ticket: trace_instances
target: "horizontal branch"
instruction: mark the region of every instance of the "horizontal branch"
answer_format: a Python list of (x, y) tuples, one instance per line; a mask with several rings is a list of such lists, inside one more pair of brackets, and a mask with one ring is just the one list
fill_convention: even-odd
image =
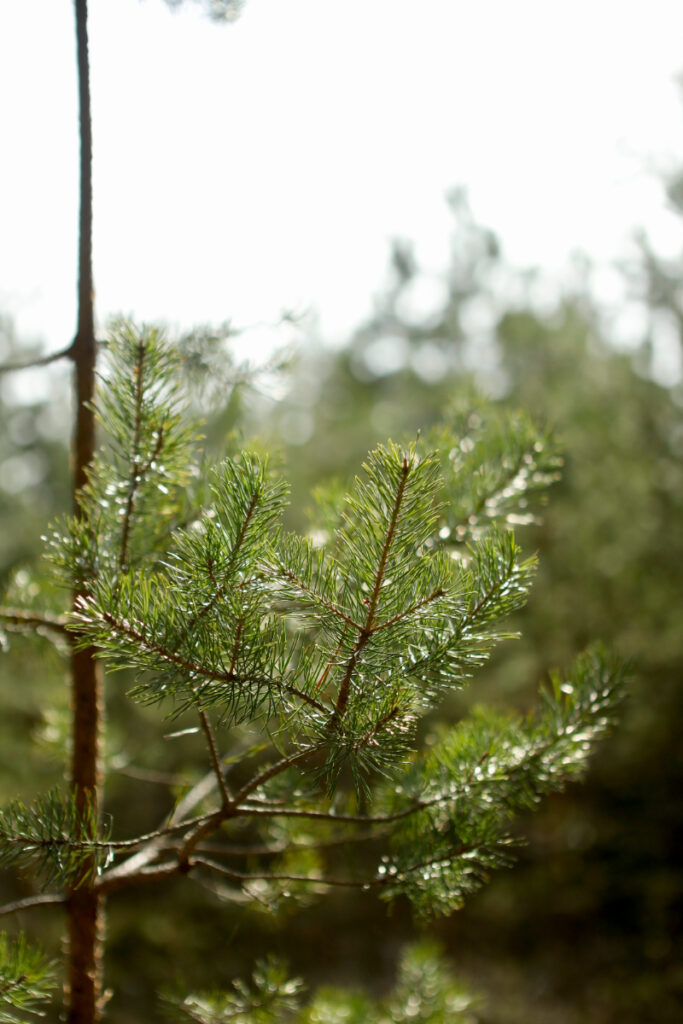
[(321, 885), (354, 888), (363, 888), (387, 884), (387, 878), (378, 878), (358, 880), (344, 879), (333, 876), (313, 876), (260, 872), (262, 873), (246, 873), (234, 871), (206, 858), (198, 857), (192, 859), (191, 868), (204, 867), (232, 880), (238, 882), (265, 881), (279, 881), (307, 883), (311, 885)]
[(409, 807), (397, 812), (387, 815), (370, 816), (333, 814), (328, 812), (277, 806), (266, 805), (258, 806), (254, 802), (240, 807), (237, 812), (237, 816), (272, 817), (296, 817), (321, 820), (331, 823), (369, 825), (389, 824), (407, 817), (440, 801), (441, 797), (428, 801), (416, 802)]
[[(270, 856), (278, 856), (291, 850), (298, 851), (308, 851), (328, 849), (358, 842), (377, 840), (381, 837), (373, 831), (359, 834), (348, 834), (314, 842), (289, 842), (285, 840), (277, 844), (241, 844), (201, 843), (197, 848), (198, 853), (218, 856), (235, 857)], [(181, 849), (183, 844), (177, 840), (166, 844), (167, 849)]]
[(96, 891), (100, 893), (109, 893), (133, 885), (158, 881), (164, 881), (187, 872), (177, 859), (157, 865), (141, 867), (132, 872), (117, 875), (111, 872), (100, 877), (95, 884)]
[(21, 362), (0, 364), (0, 374), (3, 374), (38, 367), (45, 366), (64, 358), (71, 357), (73, 350), (73, 343), (70, 343), (67, 347), (56, 352), (42, 356), (38, 356)]
[[(272, 683), (274, 688), (281, 684), (278, 679), (254, 678), (240, 675), (232, 671), (218, 671), (200, 662), (184, 657), (176, 651), (168, 648), (159, 643), (153, 638), (143, 632), (128, 620), (120, 620), (104, 609), (98, 612), (101, 617), (114, 631), (138, 644), (144, 651), (156, 655), (164, 661), (183, 669), (193, 677), (221, 683), (247, 684), (252, 683)], [(87, 617), (84, 611), (79, 615), (87, 624)], [(87, 603), (83, 603), (83, 608), (87, 608)]]
[(57, 905), (65, 903), (65, 897), (58, 894), (50, 894), (44, 893), (22, 899), (0, 906), (0, 916), (4, 916), (39, 906), (50, 905)]
[(48, 630), (70, 638), (71, 634), (68, 629), (68, 618), (64, 615), (55, 615), (51, 613), (7, 607), (0, 607), (0, 622), (3, 626), (11, 631), (36, 630)]

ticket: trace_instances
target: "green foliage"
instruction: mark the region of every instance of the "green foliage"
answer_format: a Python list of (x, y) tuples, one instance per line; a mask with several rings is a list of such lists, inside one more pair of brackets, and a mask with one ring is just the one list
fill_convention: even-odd
[(586, 755), (605, 731), (622, 690), (622, 671), (616, 661), (597, 648), (581, 656), (566, 678), (553, 672), (550, 687), (541, 689), (542, 711), (525, 719), (503, 716), (481, 707), (435, 742), (424, 759), (417, 762), (400, 793), (387, 786), (387, 812), (400, 813), (407, 796), (422, 807), (419, 813), (401, 819), (391, 838), (392, 853), (384, 857), (378, 873), (388, 884), (382, 895), (389, 899), (404, 891), (421, 913), (450, 912), (461, 907), (465, 897), (488, 880), (490, 870), (509, 863), (509, 850), (515, 841), (509, 830), (511, 817), (536, 805), (543, 794), (563, 788), (567, 780), (579, 776), (585, 768)]
[(122, 321), (115, 329), (107, 349), (107, 366), (98, 392), (96, 414), (106, 432), (107, 448), (100, 451), (88, 473), (89, 480), (82, 498), (84, 516), (70, 520), (67, 537), (58, 526), (49, 539), (66, 585), (85, 589), (89, 581), (104, 573), (112, 576), (156, 559), (171, 525), (179, 521), (186, 512), (186, 492), (190, 483), (193, 448), (198, 436), (196, 423), (187, 420), (178, 369), (178, 356), (155, 328), (147, 328), (138, 335), (131, 326)]
[[(77, 814), (76, 802), (51, 793), (30, 807), (15, 801), (0, 817), (0, 857), (8, 864), (31, 859), (47, 883), (90, 885), (106, 893), (133, 884), (191, 874), (201, 880), (217, 875), (228, 892), (272, 909), (322, 893), (332, 887), (373, 890), (385, 900), (408, 897), (419, 916), (449, 913), (509, 859), (514, 840), (511, 819), (580, 774), (620, 695), (621, 673), (614, 660), (596, 650), (580, 659), (566, 679), (555, 676), (538, 712), (521, 719), (479, 710), (434, 739), (421, 723), (447, 695), (462, 689), (500, 641), (512, 635), (505, 621), (525, 603), (535, 568), (534, 558), (523, 558), (509, 525), (528, 521), (530, 505), (557, 476), (558, 459), (552, 440), (519, 415), (488, 417), (483, 405), (407, 445), (390, 441), (372, 450), (350, 488), (323, 512), (323, 521), (306, 537), (282, 529), (288, 489), (258, 451), (239, 451), (210, 470), (208, 487), (193, 486), (196, 433), (178, 378), (177, 356), (158, 331), (120, 324), (113, 333), (95, 407), (105, 439), (83, 494), (82, 514), (50, 530), (50, 549), (62, 581), (79, 590), (75, 611), (51, 618), (77, 647), (94, 647), (108, 669), (132, 672), (134, 700), (200, 723), (213, 782), (187, 791), (162, 825), (130, 839), (108, 839), (92, 813)], [(184, 999), (176, 1012), (199, 1022), (284, 1020), (293, 1013), (297, 988), (273, 962), (232, 994)], [(403, 983), (416, 991), (376, 1007), (360, 997), (356, 1008), (372, 1022), (457, 1019), (468, 1003), (433, 966), (406, 960)], [(303, 1012), (312, 1023), (320, 1005), (331, 1021), (340, 1010), (340, 997), (329, 993)], [(367, 839), (368, 857), (358, 864), (345, 851)]]
[(55, 986), (54, 967), (41, 952), (29, 946), (23, 936), (13, 940), (4, 933), (0, 933), (0, 1023), (5, 1024), (15, 1024), (32, 1019), (37, 1015), (42, 1016), (41, 1006), (50, 999), (51, 991)]
[[(487, 426), (470, 416), (466, 435), (437, 431), (443, 452), (429, 450), (425, 441), (403, 447), (391, 442), (371, 453), (343, 504), (337, 528), (324, 544), (279, 530), (287, 489), (257, 454), (244, 452), (222, 463), (212, 474), (210, 503), (185, 527), (165, 513), (166, 496), (188, 479), (186, 449), (190, 435), (178, 412), (172, 358), (155, 331), (137, 337), (125, 326), (114, 340), (107, 387), (98, 400), (99, 419), (112, 436), (112, 458), (100, 458), (89, 485), (85, 518), (51, 540), (68, 575), (79, 572), (84, 561), (99, 567), (71, 622), (79, 644), (94, 645), (110, 666), (132, 668), (138, 678), (131, 695), (145, 703), (169, 701), (171, 714), (210, 711), (222, 727), (266, 728), (282, 761), (269, 763), (232, 798), (223, 792), (230, 818), (254, 812), (240, 798), (263, 804), (267, 818), (280, 803), (288, 814), (335, 819), (326, 802), (333, 798), (352, 818), (398, 822), (391, 848), (373, 881), (387, 898), (406, 893), (421, 913), (450, 911), (507, 857), (509, 817), (574, 775), (606, 723), (605, 711), (618, 689), (618, 671), (597, 654), (578, 664), (564, 702), (554, 695), (540, 720), (509, 722), (480, 714), (463, 723), (425, 759), (417, 752), (416, 722), (449, 691), (461, 687), (506, 633), (500, 622), (524, 603), (535, 564), (523, 559), (510, 531), (500, 531), (529, 493), (555, 478), (557, 458), (550, 442), (519, 417)], [(300, 883), (325, 884), (315, 860), (292, 865), (292, 852), (259, 872), (221, 868), (225, 878), (274, 890)], [(450, 542), (459, 521), (465, 521), (471, 543)], [(375, 796), (381, 778), (386, 779), (390, 800)], [(470, 777), (486, 762), (486, 785)], [(112, 511), (102, 509), (103, 495), (113, 496)]]
[(235, 982), (235, 993), (194, 995), (172, 1001), (178, 1020), (197, 1024), (222, 1024), (231, 1020), (238, 1024), (343, 1024), (476, 1024), (473, 997), (452, 975), (437, 947), (427, 942), (409, 947), (401, 958), (395, 987), (385, 999), (373, 1000), (363, 993), (331, 988), (321, 988), (306, 1006), (299, 1006), (303, 987), (298, 979), (288, 980), (283, 965), (272, 961), (259, 965), (254, 972), (251, 985)]
[(233, 991), (229, 993), (218, 993), (195, 994), (180, 998), (167, 996), (167, 1002), (177, 1020), (194, 1024), (222, 1024), (229, 1021), (235, 1024), (274, 1024), (292, 1020), (292, 1013), (298, 1008), (298, 998), (303, 986), (299, 979), (289, 979), (285, 966), (273, 957), (258, 963), (253, 972), (250, 985), (239, 979), (233, 983)]
[(79, 809), (75, 795), (66, 795), (55, 790), (37, 798), (30, 807), (17, 800), (0, 810), (0, 865), (30, 864), (46, 886), (55, 881), (64, 884), (78, 880), (80, 885), (87, 880), (82, 871), (86, 866), (90, 874), (98, 871), (109, 857), (106, 836), (102, 836), (93, 809), (87, 803), (84, 812)]
[(447, 512), (442, 537), (452, 544), (462, 544), (485, 533), (493, 523), (513, 527), (534, 522), (533, 502), (536, 496), (543, 500), (548, 486), (559, 478), (560, 457), (551, 433), (541, 431), (522, 413), (502, 413), (489, 408), (475, 392), (467, 392), (457, 403), (449, 420), (450, 431), (434, 427), (428, 434), (429, 442), (439, 449), (446, 468), (444, 476), (449, 483), (445, 496)]

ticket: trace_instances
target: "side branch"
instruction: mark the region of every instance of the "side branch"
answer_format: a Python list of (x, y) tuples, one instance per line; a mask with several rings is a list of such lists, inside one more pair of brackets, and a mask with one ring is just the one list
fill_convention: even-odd
[(17, 371), (45, 366), (72, 355), (73, 341), (65, 348), (53, 353), (14, 363), (10, 363), (0, 364), (0, 375)]
[(304, 692), (293, 686), (288, 684), (283, 684), (282, 689), (289, 694), (296, 697), (323, 714), (328, 715), (328, 709), (322, 704), (314, 698)]
[(356, 630), (363, 630), (362, 625), (358, 623), (331, 601), (328, 600), (309, 586), (299, 577), (284, 565), (280, 564), (280, 571), (283, 577), (293, 584), (313, 601), (333, 614), (349, 627)]
[(220, 827), (224, 821), (237, 816), (241, 813), (239, 806), (241, 802), (247, 798), (249, 794), (271, 779), (289, 768), (310, 758), (320, 748), (316, 747), (309, 747), (298, 753), (284, 758), (260, 772), (247, 783), (242, 788), (221, 810), (217, 811), (190, 833), (178, 854), (179, 862), (185, 871), (193, 853), (200, 843)]
[(212, 768), (216, 778), (222, 798), (223, 806), (226, 807), (231, 803), (231, 796), (221, 767), (219, 755), (213, 731), (210, 722), (206, 713), (201, 707), (198, 707), (198, 714), (203, 732), (207, 741)]
[(106, 623), (121, 635), (135, 641), (144, 650), (157, 655), (163, 660), (182, 668), (194, 676), (219, 682), (247, 682), (230, 672), (217, 672), (200, 663), (185, 658), (174, 651), (163, 646), (142, 632), (127, 620), (120, 620), (104, 609), (100, 614)]
[(388, 879), (384, 877), (358, 880), (340, 878), (333, 876), (312, 876), (261, 872), (255, 873), (244, 873), (235, 871), (204, 857), (196, 857), (191, 862), (191, 868), (203, 867), (237, 882), (266, 881), (282, 881), (306, 883), (310, 885), (320, 885), (353, 888), (363, 888), (387, 884)]
[(366, 621), (350, 656), (345, 674), (340, 687), (335, 710), (335, 718), (341, 718), (345, 714), (348, 703), (351, 682), (360, 653), (365, 646), (372, 632), (376, 610), (389, 556), (395, 533), (411, 467), (408, 459), (404, 456), (402, 465), (401, 476), (395, 499), (388, 530), (381, 553), (380, 560), (372, 592), (370, 596)]
[(439, 587), (429, 595), (417, 602), (409, 608), (397, 614), (390, 619), (372, 627), (372, 634), (390, 627), (404, 620), (417, 611), (444, 596), (445, 592), (444, 587)]
[(61, 905), (65, 903), (65, 897), (59, 894), (50, 894), (44, 893), (22, 899), (0, 906), (0, 917), (45, 905)]
[[(221, 601), (226, 592), (231, 581), (227, 580), (219, 584), (213, 572), (213, 565), (210, 560), (207, 568), (211, 581), (216, 589), (211, 598), (190, 620), (187, 626), (187, 633), (191, 632), (200, 620), (214, 608), (219, 601)], [(233, 548), (225, 571), (229, 578), (243, 544), (257, 505), (260, 496), (257, 490), (252, 496), (243, 520), (240, 531)], [(236, 643), (239, 644), (239, 637), (241, 630), (241, 625)]]
[(39, 612), (8, 607), (0, 607), (0, 622), (3, 626), (11, 631), (38, 630), (48, 630), (70, 638), (71, 634), (68, 629), (68, 618), (64, 615), (56, 615), (46, 612)]
[(271, 817), (295, 817), (325, 821), (331, 824), (354, 824), (370, 826), (388, 824), (395, 822), (452, 797), (448, 796), (425, 801), (417, 802), (402, 810), (391, 814), (372, 816), (332, 814), (328, 812), (287, 807), (265, 806), (259, 806), (255, 803), (250, 803), (238, 809), (236, 816)]

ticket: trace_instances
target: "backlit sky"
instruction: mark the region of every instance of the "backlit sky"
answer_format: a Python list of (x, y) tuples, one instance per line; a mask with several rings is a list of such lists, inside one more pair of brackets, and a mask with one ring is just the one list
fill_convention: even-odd
[[(282, 308), (317, 308), (324, 334), (337, 341), (363, 316), (385, 277), (389, 238), (415, 238), (422, 261), (434, 270), (446, 264), (449, 221), (443, 194), (455, 185), (466, 185), (476, 217), (499, 232), (507, 259), (561, 276), (575, 250), (582, 249), (604, 265), (624, 254), (634, 227), (644, 225), (660, 248), (674, 250), (680, 241), (652, 172), (683, 161), (683, 112), (674, 78), (683, 68), (683, 4), (678, 0), (477, 0), (248, 0), (240, 21), (228, 27), (209, 22), (192, 4), (174, 14), (159, 0), (91, 0), (90, 23), (95, 155), (95, 280), (99, 321), (116, 312), (183, 325), (231, 318), (240, 323), (276, 320)], [(0, 5), (0, 102), (2, 106), (2, 152), (0, 182), (0, 311), (13, 315), (19, 333), (54, 350), (67, 344), (74, 331), (77, 198), (76, 84), (71, 0), (4, 0)]]

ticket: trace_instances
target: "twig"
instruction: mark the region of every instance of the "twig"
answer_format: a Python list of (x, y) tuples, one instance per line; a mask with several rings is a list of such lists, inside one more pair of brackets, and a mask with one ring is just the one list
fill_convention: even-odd
[(153, 866), (145, 866), (138, 868), (134, 873), (116, 874), (110, 872), (100, 878), (95, 884), (95, 890), (99, 893), (109, 893), (131, 885), (158, 881), (162, 881), (187, 872), (177, 860)]
[(280, 881), (301, 882), (313, 885), (324, 885), (353, 888), (362, 888), (387, 884), (389, 879), (383, 877), (375, 879), (354, 880), (337, 878), (333, 876), (313, 877), (302, 875), (271, 873), (245, 873), (234, 871), (204, 857), (195, 857), (190, 863), (191, 868), (204, 867), (233, 880), (241, 882), (260, 881)]
[(191, 832), (178, 855), (181, 865), (187, 866), (194, 851), (201, 841), (217, 829), (223, 822), (240, 814), (240, 804), (249, 794), (269, 780), (289, 768), (309, 758), (318, 751), (319, 747), (309, 747), (298, 753), (284, 758), (260, 772), (247, 783), (242, 788), (222, 809), (216, 812)]
[(0, 621), (7, 629), (20, 631), (24, 629), (48, 630), (67, 637), (71, 636), (68, 627), (68, 618), (64, 615), (56, 615), (46, 612), (40, 612), (9, 607), (0, 607)]
[[(360, 834), (350, 834), (343, 836), (338, 836), (317, 842), (283, 842), (275, 845), (261, 844), (237, 844), (203, 843), (199, 845), (198, 852), (202, 854), (231, 857), (259, 857), (276, 856), (291, 850), (321, 850), (345, 845), (358, 842), (378, 840), (382, 836), (372, 831)], [(167, 844), (167, 849), (180, 849), (183, 845), (177, 841)]]
[(0, 364), (0, 374), (9, 373), (37, 367), (45, 366), (64, 358), (71, 356), (73, 348), (73, 341), (65, 348), (50, 354), (15, 363), (10, 363)]
[(330, 712), (326, 707), (314, 698), (304, 692), (293, 686), (288, 684), (283, 684), (282, 689), (293, 696), (297, 697), (323, 714), (326, 715)]
[(451, 798), (449, 796), (413, 804), (409, 807), (389, 815), (368, 816), (356, 815), (339, 815), (321, 811), (284, 807), (268, 806), (260, 807), (249, 804), (238, 809), (236, 816), (259, 817), (298, 817), (308, 819), (324, 820), (330, 823), (367, 825), (378, 825), (391, 823), (400, 820), (428, 807)]
[(411, 466), (408, 460), (404, 455), (402, 466), (401, 477), (397, 491), (386, 537), (383, 546), (372, 592), (369, 600), (368, 611), (365, 624), (360, 631), (359, 637), (350, 655), (345, 674), (340, 687), (335, 709), (335, 719), (341, 719), (346, 711), (353, 674), (360, 654), (370, 638), (389, 553), (394, 538), (395, 532)]
[(198, 714), (202, 728), (206, 738), (209, 750), (212, 767), (222, 796), (223, 806), (226, 807), (231, 804), (231, 796), (224, 776), (216, 743), (212, 728), (206, 712), (200, 707), (197, 707)]
[(342, 621), (349, 627), (356, 630), (361, 630), (363, 627), (332, 602), (328, 600), (310, 587), (296, 574), (281, 563), (280, 564), (280, 571), (282, 575), (315, 602), (329, 611)]
[(236, 809), (251, 793), (262, 785), (288, 768), (308, 759), (320, 750), (319, 746), (305, 748), (296, 754), (290, 755), (282, 759), (261, 772), (244, 785), (234, 798), (234, 804)]
[(445, 590), (441, 587), (426, 597), (419, 601), (409, 608), (397, 614), (390, 619), (373, 627), (372, 634), (390, 627), (406, 618), (423, 607), (444, 596)]
[(43, 905), (56, 905), (65, 903), (65, 897), (58, 894), (40, 894), (0, 906), (0, 916), (4, 916)]

